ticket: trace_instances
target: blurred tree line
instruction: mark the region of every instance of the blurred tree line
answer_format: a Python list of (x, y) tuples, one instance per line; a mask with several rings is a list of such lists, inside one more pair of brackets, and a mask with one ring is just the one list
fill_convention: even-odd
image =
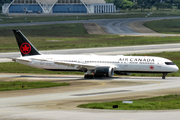
[(175, 6), (179, 9), (180, 9), (180, 0), (104, 0), (108, 3), (113, 3), (115, 4), (117, 9), (132, 9), (136, 10), (136, 9), (140, 8), (141, 10), (142, 11), (146, 9), (151, 9), (152, 11), (152, 6), (155, 6), (157, 10), (163, 10), (169, 8), (167, 9), (172, 9), (174, 5)]

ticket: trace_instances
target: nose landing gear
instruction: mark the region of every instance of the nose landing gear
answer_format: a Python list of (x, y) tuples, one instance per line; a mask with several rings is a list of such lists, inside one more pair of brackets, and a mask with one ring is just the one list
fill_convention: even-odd
[(165, 79), (167, 74), (168, 73), (163, 73), (162, 79)]

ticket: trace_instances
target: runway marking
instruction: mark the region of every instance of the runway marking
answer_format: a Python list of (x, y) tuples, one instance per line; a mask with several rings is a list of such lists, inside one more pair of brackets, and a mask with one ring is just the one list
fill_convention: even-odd
[(98, 82), (101, 84), (98, 86), (102, 86), (106, 84), (104, 83)]
[(15, 80), (23, 80), (28, 78), (15, 78)]
[(95, 23), (98, 28), (105, 34), (107, 34), (96, 24), (98, 23)]
[(155, 82), (160, 84), (153, 87), (157, 87), (161, 85), (161, 83), (159, 82)]
[(74, 94), (70, 96), (83, 96), (96, 95), (104, 94), (117, 93), (122, 92), (120, 93), (125, 92), (129, 92), (133, 90), (119, 90), (117, 91), (102, 92), (92, 93), (78, 94)]

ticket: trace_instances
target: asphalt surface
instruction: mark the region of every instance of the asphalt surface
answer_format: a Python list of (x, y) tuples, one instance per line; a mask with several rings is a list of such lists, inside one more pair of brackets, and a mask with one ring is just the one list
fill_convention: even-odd
[(2, 74), (0, 77), (1, 81), (17, 80), (32, 81), (43, 81), (66, 82), (70, 82), (71, 86), (48, 88), (29, 90), (14, 91), (0, 92), (0, 119), (13, 120), (25, 120), (23, 119), (32, 120), (57, 120), (61, 119), (70, 120), (113, 120), (153, 120), (162, 120), (179, 119), (179, 114), (180, 110), (153, 110), (141, 111), (126, 110), (128, 111), (120, 110), (107, 110), (87, 109), (77, 108), (76, 106), (80, 104), (92, 102), (101, 102), (123, 100), (129, 100), (148, 97), (170, 94), (178, 94), (180, 89), (180, 82), (178, 77), (169, 77), (165, 80), (163, 80), (159, 77), (116, 77), (108, 79), (103, 79), (83, 80), (83, 76), (68, 76), (38, 75), (34, 75), (28, 74), (24, 75), (18, 74)]
[[(88, 20), (81, 20), (63, 21), (45, 22), (41, 22), (23, 23), (16, 23), (4, 24), (0, 24), (0, 27), (13, 26), (19, 26), (36, 25), (42, 25), (55, 24), (59, 24), (76, 23), (95, 23), (99, 25), (105, 33), (110, 34), (128, 35), (164, 35), (166, 34), (160, 34), (142, 33), (140, 32), (136, 29), (131, 26), (130, 27), (130, 23), (138, 21), (147, 21), (154, 20), (169, 19), (173, 19), (180, 18), (180, 17), (147, 17), (149, 18), (146, 17), (142, 18), (129, 18), (111, 19), (106, 19)], [(165, 35), (167, 36), (171, 36), (173, 35)]]
[(155, 20), (169, 19), (173, 19), (180, 18), (180, 17), (151, 17), (147, 18), (126, 18), (122, 19), (102, 20), (97, 21), (97, 24), (107, 33), (111, 34), (128, 35), (139, 35), (143, 36), (141, 35), (147, 36), (145, 35), (150, 36), (175, 36), (171, 34), (167, 34), (151, 33), (147, 33), (143, 32), (143, 33), (138, 30), (139, 29), (143, 29), (141, 28), (137, 28), (139, 27), (133, 28), (135, 27), (131, 26), (131, 23), (139, 22), (143, 22)]

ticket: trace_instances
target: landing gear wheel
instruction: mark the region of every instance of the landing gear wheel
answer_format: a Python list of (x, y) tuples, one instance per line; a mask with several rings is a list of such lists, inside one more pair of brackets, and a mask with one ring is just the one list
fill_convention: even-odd
[(90, 75), (90, 78), (93, 79), (95, 77), (92, 75)]
[(163, 73), (162, 79), (165, 79), (167, 74), (168, 73)]
[(91, 79), (95, 76), (91, 75), (85, 75), (84, 77), (85, 79), (90, 78)]

